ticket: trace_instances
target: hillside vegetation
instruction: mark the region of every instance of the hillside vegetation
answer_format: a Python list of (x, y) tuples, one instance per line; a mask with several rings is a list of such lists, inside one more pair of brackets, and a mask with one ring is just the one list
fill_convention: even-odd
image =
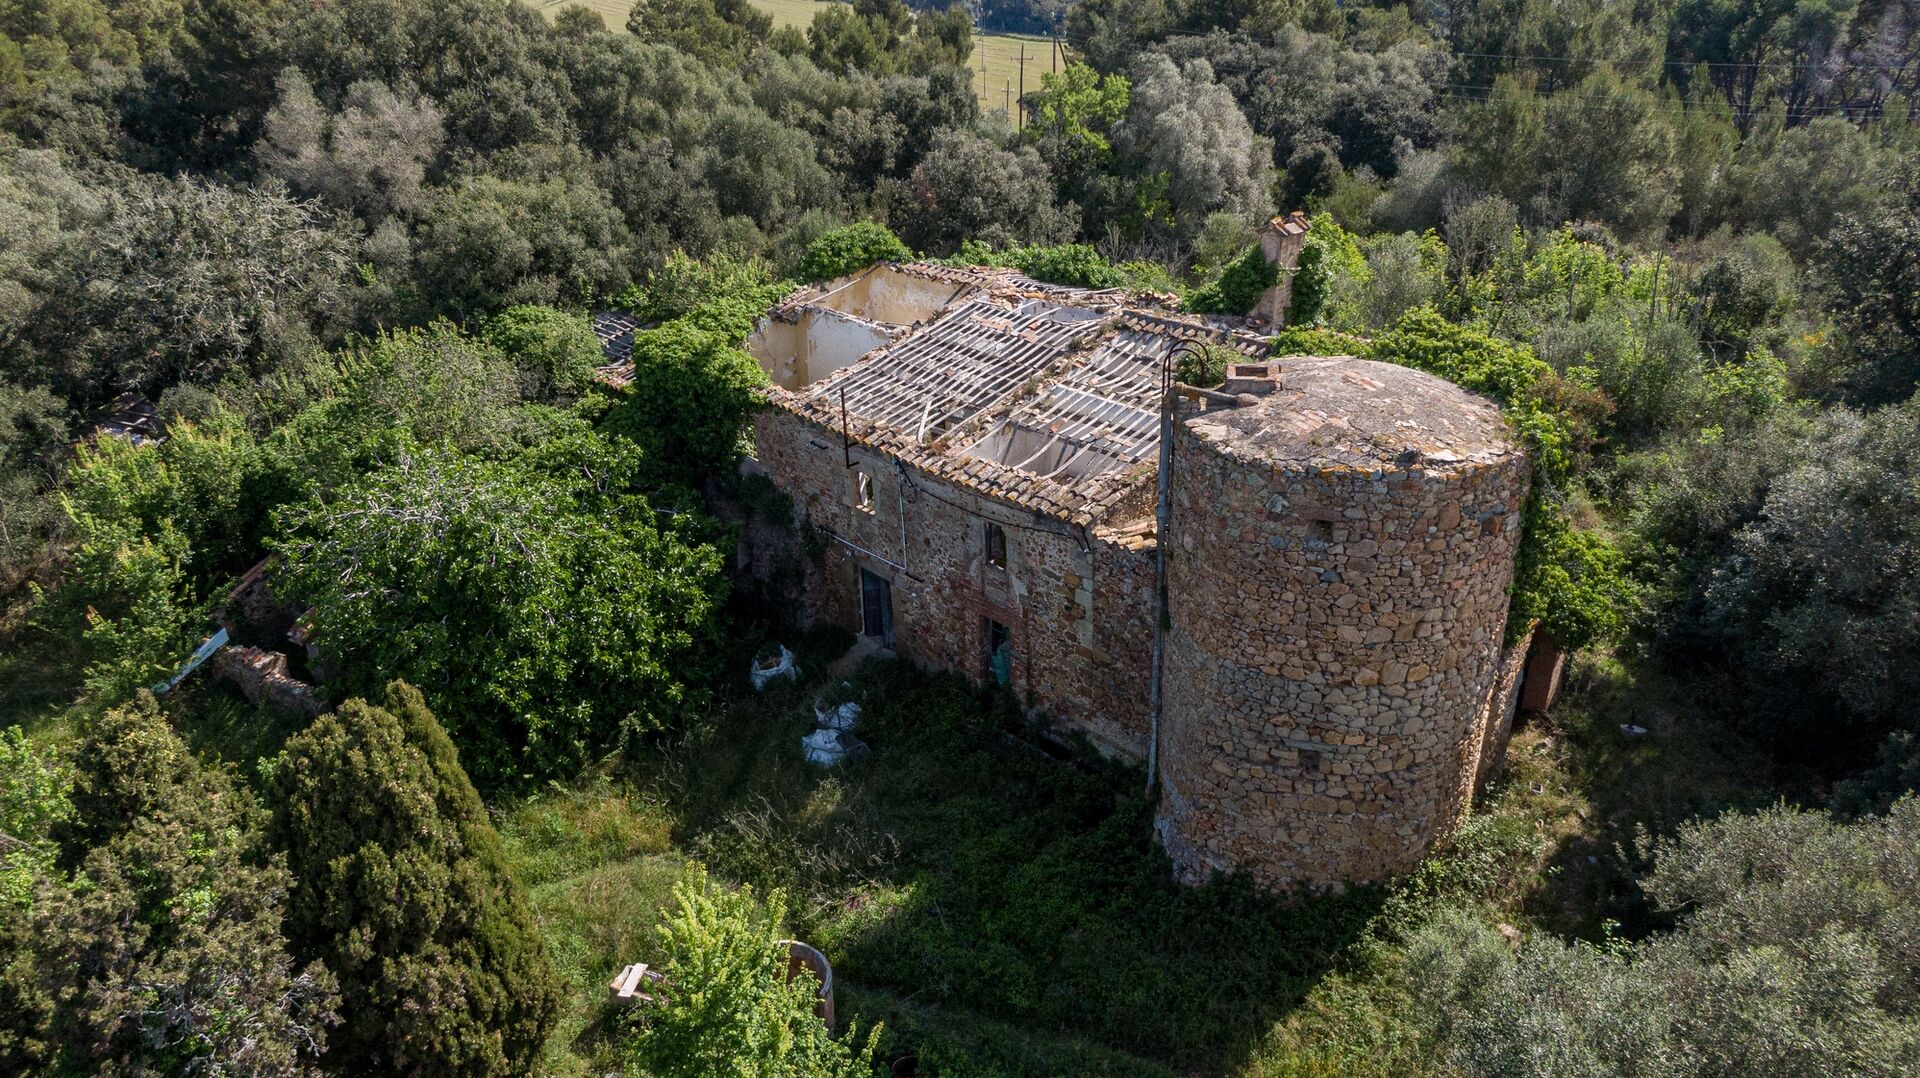
[[(506, 1), (0, 0), (0, 1074), (875, 1075), (910, 1053), (928, 1075), (1902, 1075), (1920, 1071), (1920, 712), (1920, 132), (1912, 3), (1207, 4), (1194, 0), (811, 5), (805, 20), (737, 0), (533, 8)], [(1051, 737), (1007, 696), (890, 660), (829, 674), (850, 641), (732, 586), (736, 527), (784, 522), (791, 506), (738, 467), (765, 375), (742, 347), (761, 314), (799, 282), (902, 256), (1004, 266), (1064, 285), (1154, 290), (1190, 312), (1240, 313), (1273, 278), (1253, 239), (1270, 213), (1312, 216), (1277, 354), (1352, 354), (1424, 369), (1498, 401), (1536, 466), (1509, 635), (1539, 627), (1577, 650), (1562, 702), (1521, 729), (1461, 833), (1404, 880), (1325, 893), (1270, 896), (1232, 875), (1180, 888), (1153, 836), (1147, 775)], [(221, 616), (320, 695), (254, 703), (206, 666), (170, 684)], [(1030, 68), (1024, 128), (993, 114), (1004, 41), (974, 27), (1044, 31), (1058, 22), (1073, 62)], [(861, 702), (872, 756), (828, 772), (805, 765), (795, 746), (821, 694)], [(798, 935), (831, 956), (844, 1035), (827, 1039), (780, 941)], [(602, 386), (592, 314), (617, 307), (638, 319), (631, 387)], [(663, 1000), (625, 1011), (607, 1003), (607, 980), (637, 960), (669, 977)], [(743, 674), (772, 641), (794, 648), (803, 677), (755, 694)], [(282, 610), (235, 618), (240, 581), (265, 579)]]

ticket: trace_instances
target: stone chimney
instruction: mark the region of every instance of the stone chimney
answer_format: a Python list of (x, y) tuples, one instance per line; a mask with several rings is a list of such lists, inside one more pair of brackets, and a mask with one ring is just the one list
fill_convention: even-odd
[(1249, 317), (1277, 327), (1284, 324), (1286, 312), (1290, 304), (1292, 280), (1309, 227), (1309, 221), (1304, 212), (1296, 210), (1288, 214), (1270, 218), (1257, 234), (1262, 255), (1276, 271), (1277, 282), (1265, 290)]
[(1270, 394), (1281, 386), (1280, 364), (1272, 362), (1259, 363), (1236, 363), (1228, 365), (1225, 380), (1218, 392), (1233, 396), (1247, 395), (1262, 396)]

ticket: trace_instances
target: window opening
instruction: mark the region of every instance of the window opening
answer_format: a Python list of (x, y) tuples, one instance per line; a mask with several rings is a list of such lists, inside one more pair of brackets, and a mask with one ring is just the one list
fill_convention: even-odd
[(1007, 539), (1005, 531), (1001, 526), (990, 522), (985, 524), (985, 556), (987, 564), (1003, 570), (1007, 568)]

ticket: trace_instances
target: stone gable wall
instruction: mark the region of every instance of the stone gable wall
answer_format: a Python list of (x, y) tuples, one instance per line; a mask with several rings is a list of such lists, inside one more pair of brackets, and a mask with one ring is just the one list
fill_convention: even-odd
[[(896, 652), (922, 665), (987, 679), (986, 618), (999, 622), (1012, 632), (1012, 689), (1028, 706), (1051, 717), (1064, 729), (1085, 732), (1104, 753), (1137, 759), (1146, 755), (1154, 572), (1152, 547), (1107, 542), (1084, 528), (963, 489), (856, 443), (851, 450), (855, 468), (848, 470), (839, 432), (779, 408), (768, 408), (755, 421), (755, 455), (758, 465), (793, 502), (802, 527), (814, 530), (817, 555), (807, 567), (804, 614), (861, 632), (860, 569), (891, 582)], [(985, 523), (998, 522), (1008, 539), (1005, 570), (985, 562)], [(854, 506), (855, 471), (865, 471), (874, 485), (872, 512)]]
[(1221, 452), (1183, 423), (1175, 423), (1169, 556), (1170, 621), (1160, 750), (1162, 799), (1156, 825), (1181, 877), (1193, 881), (1237, 867), (1267, 886), (1286, 888), (1378, 880), (1412, 869), (1462, 819), (1475, 785), (1497, 671), (1529, 470), (1518, 451), (1487, 463), (1418, 464), (1386, 471), (1249, 462)]

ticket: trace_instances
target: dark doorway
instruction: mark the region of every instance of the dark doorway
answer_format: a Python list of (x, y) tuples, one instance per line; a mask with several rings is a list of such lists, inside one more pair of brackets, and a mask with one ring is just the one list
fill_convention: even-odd
[(1003, 686), (1010, 685), (1012, 668), (1011, 637), (1010, 630), (1004, 625), (990, 618), (985, 620), (985, 637), (988, 674), (994, 682)]
[(893, 614), (891, 600), (890, 581), (862, 568), (860, 575), (863, 624), (863, 635), (876, 638), (886, 647), (893, 647)]

